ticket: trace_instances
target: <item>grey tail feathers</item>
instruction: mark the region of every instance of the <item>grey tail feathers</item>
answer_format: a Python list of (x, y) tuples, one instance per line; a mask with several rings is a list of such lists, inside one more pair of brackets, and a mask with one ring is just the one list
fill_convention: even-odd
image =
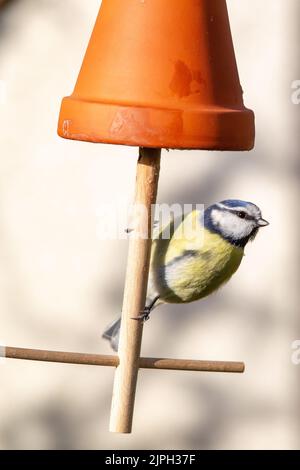
[(118, 318), (105, 329), (102, 336), (103, 338), (108, 340), (113, 350), (117, 352), (118, 351), (119, 337), (120, 330), (121, 318)]

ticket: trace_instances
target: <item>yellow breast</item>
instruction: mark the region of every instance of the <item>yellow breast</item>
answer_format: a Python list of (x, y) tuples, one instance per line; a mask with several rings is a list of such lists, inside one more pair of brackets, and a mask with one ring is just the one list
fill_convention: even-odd
[(195, 211), (186, 216), (190, 218), (188, 228), (194, 227), (194, 231), (189, 233), (189, 239), (186, 238), (181, 225), (177, 229), (171, 228), (171, 239), (163, 239), (164, 233), (162, 232), (159, 238), (153, 242), (150, 277), (153, 287), (164, 302), (190, 302), (206, 296), (216, 290), (231, 277), (240, 265), (243, 255), (243, 249), (235, 246), (225, 240), (219, 235), (204, 228), (200, 222), (199, 212)]

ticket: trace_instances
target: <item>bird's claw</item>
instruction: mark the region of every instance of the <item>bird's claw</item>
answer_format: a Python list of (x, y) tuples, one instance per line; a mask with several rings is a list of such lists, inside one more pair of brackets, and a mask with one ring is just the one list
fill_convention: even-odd
[(141, 313), (139, 316), (135, 317), (131, 317), (131, 319), (144, 322), (148, 321), (150, 318), (150, 309), (145, 308)]

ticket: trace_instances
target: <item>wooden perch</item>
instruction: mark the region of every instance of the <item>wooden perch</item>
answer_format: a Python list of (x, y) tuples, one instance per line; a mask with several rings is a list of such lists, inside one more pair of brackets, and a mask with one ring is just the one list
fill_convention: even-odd
[[(3, 352), (3, 357), (13, 359), (47, 362), (97, 366), (106, 366), (117, 367), (119, 364), (119, 356), (80, 353), (32, 349), (12, 347), (0, 347)], [(139, 368), (148, 369), (173, 370), (190, 371), (216, 372), (233, 373), (243, 373), (245, 369), (244, 363), (240, 362), (216, 361), (208, 361), (185, 359), (149, 358), (139, 358)]]
[(131, 433), (136, 386), (139, 363), (143, 326), (143, 322), (131, 319), (140, 315), (145, 306), (152, 239), (152, 205), (156, 203), (156, 199), (160, 167), (161, 150), (141, 148), (137, 166), (134, 207), (134, 225), (129, 245), (127, 266), (122, 313), (122, 317), (120, 333), (120, 340), (118, 352), (120, 361), (116, 371), (112, 400), (110, 427), (110, 432)]

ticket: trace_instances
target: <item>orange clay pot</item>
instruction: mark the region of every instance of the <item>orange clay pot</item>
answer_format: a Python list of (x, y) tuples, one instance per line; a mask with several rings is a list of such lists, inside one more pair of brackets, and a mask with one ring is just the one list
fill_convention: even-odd
[(73, 94), (63, 100), (59, 122), (58, 132), (60, 136), (70, 139), (148, 147), (230, 150), (250, 150), (254, 144), (254, 113), (244, 107), (232, 41), (226, 4), (226, 0), (102, 0), (102, 4)]

